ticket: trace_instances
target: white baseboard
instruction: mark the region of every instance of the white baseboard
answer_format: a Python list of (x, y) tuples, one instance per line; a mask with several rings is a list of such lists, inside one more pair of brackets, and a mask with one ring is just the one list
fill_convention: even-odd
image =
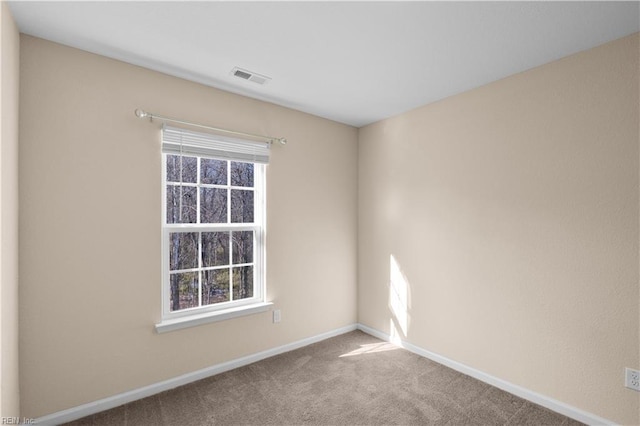
[(131, 402), (202, 379), (240, 367), (280, 354), (294, 350), (335, 336), (356, 330), (357, 324), (347, 326), (297, 341), (213, 366), (140, 388), (68, 409), (54, 413), (35, 419), (35, 424), (44, 425), (56, 425), (81, 418)]
[(398, 341), (387, 334), (362, 324), (358, 324), (357, 328), (366, 333), (385, 341), (394, 343), (416, 354), (432, 360), (464, 374), (501, 389), (514, 395), (586, 424), (591, 425), (614, 425), (615, 423), (556, 400), (495, 377), (466, 365), (429, 351), (402, 340)]
[[(62, 411), (57, 412), (35, 419), (35, 424), (46, 425), (56, 425), (68, 422), (106, 410), (199, 380), (259, 361), (279, 354), (287, 352), (345, 333), (358, 329), (366, 333), (385, 341), (392, 341), (391, 336), (385, 333), (362, 324), (354, 324), (288, 344), (209, 367), (150, 385)], [(527, 400), (584, 423), (591, 425), (611, 425), (615, 423), (548, 397), (490, 375), (458, 362), (403, 341), (393, 341), (409, 351), (434, 361)]]

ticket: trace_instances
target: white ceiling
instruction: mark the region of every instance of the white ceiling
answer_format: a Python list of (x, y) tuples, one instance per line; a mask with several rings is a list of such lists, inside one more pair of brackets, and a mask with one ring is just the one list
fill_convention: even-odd
[[(9, 2), (10, 7), (21, 32), (251, 97), (264, 100), (358, 127), (479, 86), (638, 31), (640, 27), (640, 2), (235, 2)], [(265, 87), (233, 77), (229, 72), (236, 66), (269, 76), (273, 79)]]

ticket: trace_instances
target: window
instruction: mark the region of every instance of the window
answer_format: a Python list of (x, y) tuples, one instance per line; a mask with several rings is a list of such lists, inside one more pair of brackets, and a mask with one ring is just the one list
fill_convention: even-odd
[(231, 139), (173, 128), (164, 127), (163, 135), (163, 321), (208, 313), (215, 313), (264, 302), (264, 205), (265, 156), (259, 152), (244, 152), (259, 149), (268, 153), (269, 145)]

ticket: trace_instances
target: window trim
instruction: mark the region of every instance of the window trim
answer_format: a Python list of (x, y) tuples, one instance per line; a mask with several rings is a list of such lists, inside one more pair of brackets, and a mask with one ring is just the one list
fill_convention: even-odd
[[(162, 195), (161, 222), (162, 226), (161, 257), (162, 276), (161, 303), (161, 322), (156, 325), (156, 331), (159, 333), (260, 312), (268, 310), (272, 303), (266, 302), (266, 247), (265, 243), (266, 207), (266, 164), (252, 162), (254, 166), (254, 223), (230, 223), (212, 224), (206, 223), (166, 224), (166, 209), (167, 185), (172, 184), (167, 180), (166, 160), (167, 156), (176, 154), (162, 152), (162, 174), (161, 185)], [(169, 234), (173, 232), (205, 232), (250, 231), (254, 231), (254, 255), (253, 259), (254, 281), (253, 297), (234, 301), (224, 302), (171, 312), (170, 307)], [(229, 182), (225, 188), (248, 189), (234, 186)], [(200, 184), (189, 183), (188, 186), (200, 187)], [(219, 158), (223, 161), (237, 161), (232, 159)], [(210, 158), (188, 154), (189, 157)], [(210, 187), (214, 185), (203, 184), (203, 187)], [(227, 204), (229, 209), (231, 204), (229, 200)], [(229, 210), (226, 215), (230, 220)], [(230, 169), (230, 162), (227, 168)]]
[(269, 311), (273, 305), (273, 302), (262, 302), (244, 306), (239, 306), (217, 311), (201, 313), (183, 317), (172, 319), (163, 320), (155, 325), (155, 328), (158, 333), (163, 333), (176, 330), (224, 320)]

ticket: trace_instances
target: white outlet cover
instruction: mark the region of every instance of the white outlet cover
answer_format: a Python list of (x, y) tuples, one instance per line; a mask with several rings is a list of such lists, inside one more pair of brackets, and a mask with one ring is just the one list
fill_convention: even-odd
[(638, 391), (640, 391), (640, 371), (633, 369), (629, 368), (625, 368), (625, 387)]

